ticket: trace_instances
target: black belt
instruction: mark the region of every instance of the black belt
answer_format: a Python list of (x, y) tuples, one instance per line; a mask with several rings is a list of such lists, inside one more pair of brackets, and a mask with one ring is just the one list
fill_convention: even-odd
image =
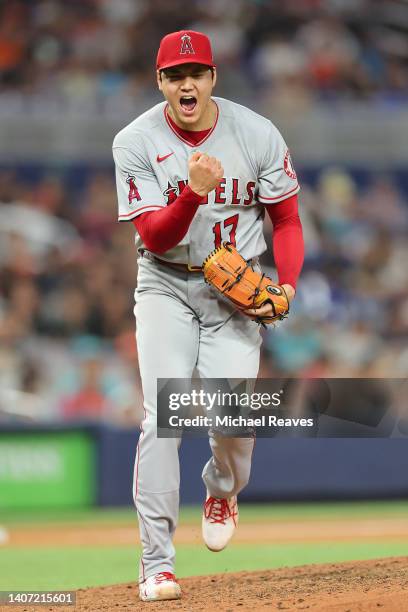
[(142, 257), (146, 257), (151, 260), (177, 271), (188, 273), (202, 273), (203, 271), (202, 266), (192, 266), (188, 264), (179, 263), (175, 262), (171, 262), (163, 260), (152, 253), (142, 248), (140, 251)]

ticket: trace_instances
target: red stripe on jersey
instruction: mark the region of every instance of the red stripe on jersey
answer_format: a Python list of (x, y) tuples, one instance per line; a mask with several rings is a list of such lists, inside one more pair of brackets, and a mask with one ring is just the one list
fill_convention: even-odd
[(208, 131), (204, 130), (201, 132), (207, 132), (203, 139), (197, 142), (192, 134), (194, 134), (194, 131), (183, 130), (177, 126), (171, 118), (168, 113), (168, 106), (167, 104), (164, 110), (164, 113), (166, 121), (170, 128), (177, 137), (185, 143), (192, 147), (200, 146), (202, 144), (207, 140), (214, 130), (217, 124), (219, 115), (219, 110), (218, 106), (214, 100), (214, 102), (216, 105), (216, 109), (217, 113), (214, 125)]
[(209, 134), (212, 128), (206, 129), (207, 130), (194, 131), (186, 130), (181, 128), (175, 123), (167, 111), (167, 118), (170, 123), (172, 128), (180, 137), (189, 142), (190, 145), (196, 146), (202, 142)]
[(123, 218), (122, 217), (126, 218), (132, 215), (138, 214), (139, 213), (144, 210), (149, 209), (158, 209), (163, 207), (156, 205), (149, 205), (137, 209), (127, 214), (121, 214), (117, 217), (119, 218)]
[(283, 198), (286, 196), (288, 196), (298, 189), (299, 187), (298, 183), (294, 188), (287, 192), (283, 194), (272, 198), (259, 195), (258, 194), (258, 198), (259, 200), (263, 200), (274, 201)]

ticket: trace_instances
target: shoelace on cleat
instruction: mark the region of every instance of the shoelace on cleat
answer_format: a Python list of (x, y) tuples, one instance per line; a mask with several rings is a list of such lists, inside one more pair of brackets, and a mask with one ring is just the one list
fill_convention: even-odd
[(159, 572), (155, 577), (155, 583), (160, 583), (166, 581), (175, 581), (175, 575), (169, 572)]
[(229, 518), (233, 519), (235, 526), (236, 524), (235, 517), (237, 516), (237, 512), (235, 510), (235, 504), (231, 511), (227, 499), (222, 499), (210, 497), (205, 501), (204, 510), (205, 518), (211, 520), (211, 523), (217, 523), (225, 525), (225, 521)]

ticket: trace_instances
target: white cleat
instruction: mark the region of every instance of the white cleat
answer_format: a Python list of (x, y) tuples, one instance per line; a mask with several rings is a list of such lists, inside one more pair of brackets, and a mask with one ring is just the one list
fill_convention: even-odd
[(234, 496), (228, 499), (223, 499), (212, 497), (207, 493), (207, 497), (204, 506), (202, 521), (202, 533), (204, 541), (208, 549), (214, 552), (218, 552), (224, 549), (230, 540), (237, 526), (239, 517), (237, 501), (237, 497)]
[(176, 580), (175, 575), (169, 572), (161, 572), (149, 577), (139, 585), (139, 596), (142, 601), (153, 601), (177, 599), (181, 598), (181, 589)]

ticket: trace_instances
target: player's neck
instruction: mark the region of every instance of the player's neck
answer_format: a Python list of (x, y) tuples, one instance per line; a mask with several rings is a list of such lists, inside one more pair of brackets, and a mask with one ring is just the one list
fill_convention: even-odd
[(168, 114), (172, 120), (177, 126), (183, 130), (190, 131), (202, 131), (211, 129), (214, 125), (216, 121), (217, 115), (217, 107), (214, 101), (210, 99), (204, 111), (197, 121), (193, 123), (186, 123), (179, 119), (175, 114), (169, 104), (168, 109)]

